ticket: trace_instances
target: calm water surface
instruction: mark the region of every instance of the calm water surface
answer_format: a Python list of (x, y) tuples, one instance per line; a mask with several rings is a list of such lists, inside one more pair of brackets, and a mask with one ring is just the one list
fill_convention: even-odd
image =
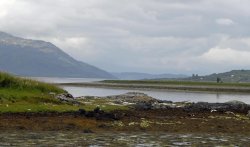
[(163, 100), (170, 100), (176, 102), (184, 101), (197, 102), (201, 101), (206, 102), (225, 102), (233, 100), (238, 100), (250, 104), (250, 95), (248, 94), (240, 94), (220, 93), (213, 93), (193, 92), (177, 91), (173, 91), (149, 90), (151, 91), (143, 90), (137, 90), (106, 88), (98, 88), (80, 87), (68, 86), (64, 86), (63, 88), (76, 97), (81, 96), (105, 96), (123, 94), (129, 92), (141, 92), (146, 94), (152, 97)]
[[(63, 86), (63, 88), (76, 97), (83, 96), (105, 96), (123, 94), (129, 92), (142, 92), (151, 96), (158, 99), (165, 100), (170, 100), (175, 102), (184, 101), (197, 102), (201, 101), (206, 102), (225, 102), (233, 100), (237, 100), (250, 104), (250, 94), (228, 93), (219, 93), (197, 92), (193, 92), (177, 91), (149, 90), (151, 91), (145, 90), (132, 90), (126, 89), (104, 88), (95, 88), (85, 87), (67, 86)], [(104, 80), (104, 79), (79, 78), (47, 78), (42, 77), (38, 78), (34, 78), (41, 81), (43, 81), (53, 83), (69, 83), (88, 82), (92, 82)]]
[(0, 132), (0, 146), (37, 146), (35, 147), (44, 146), (82, 146), (97, 147), (110, 146), (115, 147), (119, 146), (124, 147), (128, 146), (133, 147), (159, 147), (168, 146), (173, 147), (182, 146), (186, 147), (193, 146), (235, 146), (233, 147), (242, 146), (250, 146), (250, 136), (234, 135), (210, 134), (177, 134), (155, 133), (118, 133), (114, 134), (110, 133), (100, 134), (85, 134), (81, 132), (26, 132), (17, 132), (13, 131), (11, 132)]

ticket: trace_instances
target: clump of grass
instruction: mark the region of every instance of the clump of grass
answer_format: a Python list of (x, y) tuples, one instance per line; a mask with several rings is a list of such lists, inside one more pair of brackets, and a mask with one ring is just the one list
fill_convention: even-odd
[(39, 91), (43, 93), (47, 93), (52, 92), (57, 93), (55, 94), (66, 92), (66, 91), (54, 85), (46, 83), (33, 80), (29, 79), (22, 78), (13, 76), (13, 75), (6, 73), (0, 72), (0, 88), (4, 88), (20, 90), (34, 90)]
[(55, 111), (60, 112), (69, 111), (73, 111), (78, 109), (78, 107), (74, 106), (71, 104), (62, 103), (62, 102), (55, 98), (54, 99), (55, 94), (65, 93), (66, 93), (66, 91), (54, 85), (29, 79), (17, 77), (7, 73), (0, 72), (0, 113), (11, 112), (40, 112)]

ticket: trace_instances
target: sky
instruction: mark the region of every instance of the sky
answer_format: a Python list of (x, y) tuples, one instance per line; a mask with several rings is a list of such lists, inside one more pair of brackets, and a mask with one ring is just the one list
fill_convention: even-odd
[(38, 0), (0, 0), (0, 30), (23, 38), (38, 39), (47, 41), (53, 43), (64, 51), (78, 60), (94, 65), (111, 72), (142, 72), (159, 74), (160, 73), (189, 74), (195, 73), (201, 75), (228, 71), (234, 69), (250, 69), (250, 15), (250, 0)]

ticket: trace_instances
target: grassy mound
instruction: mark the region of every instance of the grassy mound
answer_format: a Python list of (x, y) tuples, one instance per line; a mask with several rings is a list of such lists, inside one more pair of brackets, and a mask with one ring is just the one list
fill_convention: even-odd
[(124, 106), (116, 106), (108, 104), (109, 101), (104, 101), (94, 100), (89, 103), (84, 103), (83, 101), (81, 105), (74, 105), (70, 103), (64, 103), (53, 97), (57, 94), (66, 93), (66, 91), (54, 85), (33, 80), (22, 78), (16, 77), (7, 73), (0, 73), (0, 113), (4, 113), (35, 112), (65, 112), (76, 111), (80, 108), (87, 110), (93, 110), (97, 106), (101, 106), (102, 110), (109, 111), (117, 109), (124, 109)]
[(11, 75), (7, 73), (0, 73), (0, 88), (4, 88), (20, 90), (34, 90), (34, 89), (41, 92), (46, 93), (52, 92), (57, 93), (61, 93), (65, 92), (64, 90), (53, 85), (41, 82), (40, 82), (33, 80), (16, 77)]
[(54, 96), (50, 94), (52, 93), (57, 94), (61, 93), (65, 93), (66, 91), (54, 85), (36, 81), (34, 80), (27, 79), (16, 77), (7, 73), (4, 73), (0, 72), (0, 113), (7, 112), (33, 112), (56, 111), (60, 112), (67, 111), (71, 111), (79, 109), (75, 106), (68, 104), (62, 103), (58, 100), (54, 98)]

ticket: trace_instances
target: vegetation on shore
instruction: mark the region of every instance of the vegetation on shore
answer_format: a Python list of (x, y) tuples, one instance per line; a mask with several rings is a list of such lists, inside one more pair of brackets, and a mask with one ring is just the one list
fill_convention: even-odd
[(59, 100), (55, 99), (51, 93), (56, 94), (65, 93), (66, 91), (56, 86), (49, 84), (33, 80), (16, 77), (7, 73), (2, 73), (1, 71), (0, 76), (0, 113), (9, 112), (35, 112), (58, 111), (70, 111), (75, 109), (75, 107), (70, 105), (61, 103)]
[(193, 81), (182, 81), (164, 80), (105, 80), (100, 82), (104, 83), (108, 83), (127, 84), (144, 84), (161, 85), (174, 85), (191, 86), (210, 86), (233, 87), (250, 87), (250, 83), (223, 83), (211, 82)]
[(241, 69), (243, 70), (234, 70), (226, 72), (220, 73), (215, 73), (208, 75), (204, 76), (200, 76), (197, 74), (193, 74), (193, 76), (191, 77), (185, 78), (182, 80), (193, 81), (211, 81), (215, 82), (219, 79), (224, 82), (240, 83), (245, 83), (250, 82), (250, 70), (245, 70)]
[(87, 103), (81, 102), (77, 105), (69, 102), (63, 102), (55, 98), (56, 94), (66, 93), (68, 92), (54, 85), (29, 79), (22, 78), (13, 76), (13, 75), (6, 73), (0, 72), (0, 113), (8, 113), (31, 112), (67, 112), (78, 111), (79, 109), (92, 110), (98, 106), (101, 106), (102, 110), (109, 111), (117, 109), (124, 109), (124, 107), (109, 105), (105, 103), (105, 101), (96, 100), (91, 102), (92, 103)]

